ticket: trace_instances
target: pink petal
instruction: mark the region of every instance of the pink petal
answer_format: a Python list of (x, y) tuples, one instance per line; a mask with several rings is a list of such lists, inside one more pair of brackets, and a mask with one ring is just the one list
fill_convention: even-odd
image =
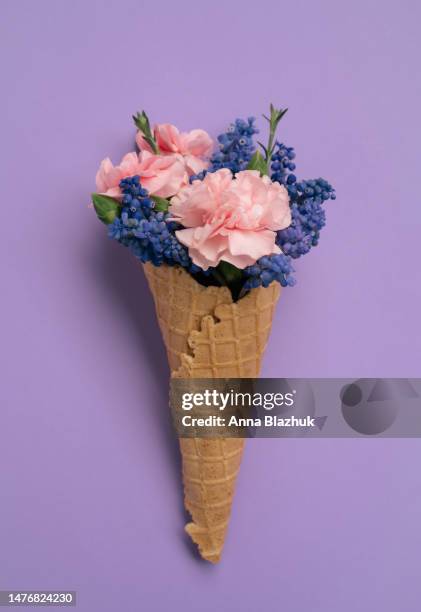
[(138, 147), (141, 151), (145, 150), (152, 153), (153, 152), (151, 147), (148, 142), (144, 139), (143, 135), (139, 130), (136, 135), (136, 143)]
[(272, 253), (275, 243), (275, 232), (268, 230), (262, 230), (258, 231), (248, 230), (232, 230), (229, 235), (229, 251), (234, 256), (243, 255), (247, 254), (248, 255), (256, 260), (265, 255)]
[(190, 175), (198, 174), (204, 170), (208, 167), (209, 163), (208, 161), (204, 161), (200, 158), (193, 155), (186, 155), (184, 158), (187, 170)]
[(155, 138), (157, 142), (159, 148), (161, 152), (165, 153), (181, 153), (180, 146), (180, 134), (178, 129), (174, 125), (170, 124), (157, 124), (154, 129)]
[(198, 157), (208, 157), (211, 155), (214, 145), (213, 141), (207, 132), (201, 129), (195, 129), (185, 134), (183, 134), (184, 138), (183, 137), (184, 142), (185, 152)]

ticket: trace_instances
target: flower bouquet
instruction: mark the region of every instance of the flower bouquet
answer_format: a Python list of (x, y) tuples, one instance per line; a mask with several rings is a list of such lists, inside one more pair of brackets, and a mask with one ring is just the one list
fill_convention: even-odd
[[(146, 112), (135, 114), (137, 152), (127, 153), (117, 167), (108, 158), (103, 160), (96, 176), (97, 192), (91, 196), (97, 217), (107, 225), (108, 235), (130, 249), (143, 266), (155, 304), (158, 320), (167, 352), (172, 377), (193, 378), (257, 378), (270, 332), (274, 310), (282, 287), (294, 286), (292, 260), (306, 254), (318, 243), (320, 231), (325, 224), (324, 202), (335, 197), (334, 189), (325, 179), (297, 180), (295, 173), (295, 151), (276, 139), (278, 124), (287, 111), (270, 105), (268, 143), (255, 146), (254, 137), (257, 131), (254, 118), (238, 119), (217, 139), (217, 147), (205, 130), (197, 129), (183, 133), (171, 124), (157, 124), (152, 129)], [(216, 563), (220, 559), (230, 514), (236, 478), (240, 466), (244, 440), (239, 438), (179, 438), (182, 458), (185, 505), (193, 520), (185, 527), (204, 559)]]

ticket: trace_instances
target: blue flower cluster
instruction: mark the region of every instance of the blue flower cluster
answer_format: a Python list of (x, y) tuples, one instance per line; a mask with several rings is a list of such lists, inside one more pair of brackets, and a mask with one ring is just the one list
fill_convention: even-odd
[(296, 167), (294, 160), (296, 155), (294, 148), (288, 147), (282, 143), (276, 142), (275, 149), (271, 157), (271, 167), (272, 173), (271, 177), (272, 181), (276, 181), (286, 186), (293, 185), (296, 181), (296, 176), (292, 173)]
[(244, 273), (246, 277), (246, 281), (243, 288), (247, 290), (261, 286), (266, 287), (273, 281), (279, 282), (283, 287), (295, 285), (295, 280), (292, 275), (293, 269), (290, 258), (284, 254), (265, 256), (259, 259), (255, 264), (244, 269)]
[(121, 216), (116, 218), (108, 227), (108, 235), (128, 247), (141, 262), (152, 262), (156, 267), (164, 263), (171, 265), (179, 265), (194, 273), (200, 269), (192, 263), (187, 250), (177, 239), (173, 232), (179, 226), (172, 221), (168, 221), (168, 213), (154, 211), (154, 202), (149, 196), (147, 191), (141, 187), (139, 175), (121, 180), (120, 185), (123, 194)]
[(294, 180), (288, 183), (287, 186), (290, 198), (292, 202), (296, 201), (300, 201), (306, 198), (318, 197), (323, 201), (336, 199), (336, 194), (334, 188), (325, 179), (319, 178), (318, 179), (298, 181)]
[(249, 162), (255, 151), (255, 145), (253, 139), (253, 135), (259, 132), (255, 125), (255, 117), (250, 117), (246, 120), (240, 119), (236, 119), (234, 123), (230, 125), (226, 132), (219, 135), (217, 139), (219, 143), (219, 151), (213, 154), (210, 161), (209, 173), (215, 171), (221, 168), (228, 168), (234, 173), (246, 169)]
[(277, 232), (277, 243), (285, 255), (289, 256), (295, 259), (309, 252), (311, 248), (317, 245), (319, 240), (320, 231), (324, 226), (326, 221), (325, 212), (322, 205), (327, 199), (335, 199), (336, 195), (333, 189), (329, 183), (323, 179), (315, 179), (317, 180), (302, 181), (293, 185), (294, 189), (290, 193), (292, 222), (288, 228)]

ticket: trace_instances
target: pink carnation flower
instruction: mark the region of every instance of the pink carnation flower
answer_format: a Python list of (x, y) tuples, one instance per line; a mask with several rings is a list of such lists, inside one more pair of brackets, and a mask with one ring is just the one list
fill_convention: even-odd
[(207, 174), (202, 182), (197, 180), (190, 185), (184, 187), (171, 201), (170, 211), (172, 218), (187, 228), (176, 231), (177, 239), (187, 247), (193, 262), (205, 270), (209, 267), (217, 266), (221, 260), (228, 262), (241, 269), (253, 264), (264, 255), (277, 254), (282, 252), (275, 243), (276, 231), (287, 227), (292, 223), (287, 190), (278, 183), (274, 183), (266, 176), (261, 177), (258, 171), (247, 170), (239, 173), (234, 177), (229, 169), (221, 169), (214, 173)]
[[(170, 124), (157, 124), (154, 128), (154, 136), (161, 154), (165, 155), (172, 154), (178, 154), (182, 156), (184, 162), (189, 175), (196, 174), (207, 168), (208, 164), (207, 158), (209, 158), (213, 149), (213, 142), (210, 136), (203, 130), (199, 129), (195, 129), (189, 132), (184, 132), (180, 133), (176, 127)], [(135, 139), (140, 150), (145, 150), (152, 152), (150, 145), (146, 142), (141, 132), (138, 131)]]
[(138, 155), (134, 152), (126, 154), (118, 166), (114, 166), (109, 158), (104, 159), (101, 163), (96, 176), (97, 189), (101, 193), (114, 197), (118, 197), (122, 194), (119, 185), (120, 181), (128, 176), (139, 175), (142, 186), (151, 194), (166, 198), (172, 196), (179, 191), (181, 187), (188, 182), (188, 176), (184, 165), (176, 155), (170, 155), (166, 156), (154, 155), (147, 151), (143, 151)]

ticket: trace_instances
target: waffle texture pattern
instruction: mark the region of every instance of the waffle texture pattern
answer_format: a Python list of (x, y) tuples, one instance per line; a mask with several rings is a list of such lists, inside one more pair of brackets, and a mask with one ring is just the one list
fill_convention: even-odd
[[(273, 283), (267, 288), (260, 287), (253, 289), (242, 299), (233, 304), (230, 290), (224, 287), (203, 287), (181, 268), (164, 266), (156, 267), (147, 262), (144, 269), (154, 300), (159, 324), (167, 351), (172, 376), (186, 378), (258, 378), (263, 355), (270, 332), (274, 311), (281, 289), (278, 283)], [(185, 506), (193, 518), (186, 526), (186, 531), (198, 546), (201, 557), (215, 564), (220, 560), (231, 510), (236, 480), (240, 466), (245, 439), (237, 438), (179, 438), (182, 458)]]

